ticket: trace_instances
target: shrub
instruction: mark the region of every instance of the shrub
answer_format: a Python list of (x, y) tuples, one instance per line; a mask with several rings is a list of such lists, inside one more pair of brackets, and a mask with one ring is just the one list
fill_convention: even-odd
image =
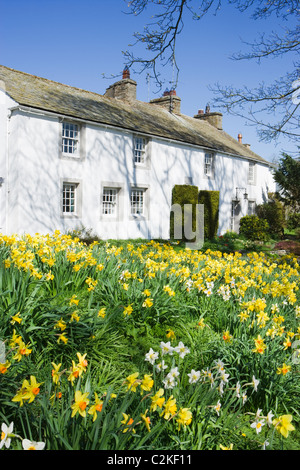
[(257, 206), (257, 216), (261, 219), (267, 220), (269, 227), (269, 234), (281, 237), (284, 233), (285, 219), (285, 213), (283, 204), (277, 200), (273, 200), (271, 201)]
[(265, 240), (268, 238), (269, 226), (267, 220), (259, 218), (258, 216), (253, 215), (247, 216), (240, 218), (240, 234), (244, 236), (249, 240)]
[[(172, 205), (179, 204), (182, 208), (188, 204), (192, 204), (193, 208), (192, 219), (192, 230), (195, 231), (196, 227), (196, 213), (195, 209), (198, 202), (198, 187), (191, 185), (174, 185), (172, 192)], [(170, 215), (170, 238), (174, 240), (174, 230), (175, 224), (182, 224), (182, 239), (186, 241), (184, 231), (184, 215), (182, 210), (181, 220), (176, 220), (173, 210)]]
[(200, 190), (199, 195), (199, 204), (204, 204), (204, 239), (213, 239), (217, 235), (219, 214), (219, 191)]

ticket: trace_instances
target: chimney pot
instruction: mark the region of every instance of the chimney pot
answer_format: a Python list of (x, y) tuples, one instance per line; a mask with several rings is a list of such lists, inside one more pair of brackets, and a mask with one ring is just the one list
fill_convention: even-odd
[(122, 79), (126, 79), (130, 78), (130, 72), (127, 66), (126, 66), (123, 71), (122, 75)]
[(242, 143), (242, 134), (239, 133), (238, 135), (238, 139), (239, 143)]

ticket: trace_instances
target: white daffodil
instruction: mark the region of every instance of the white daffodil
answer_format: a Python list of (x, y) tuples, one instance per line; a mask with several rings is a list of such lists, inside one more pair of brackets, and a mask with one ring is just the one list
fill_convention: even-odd
[(178, 345), (174, 349), (179, 355), (180, 358), (185, 358), (183, 357), (191, 351), (186, 347), (185, 348), (184, 344), (180, 341)]
[(179, 376), (179, 374), (178, 367), (173, 367), (175, 368), (171, 368), (169, 374), (175, 378)]
[(165, 363), (165, 361), (163, 360), (155, 366), (157, 371), (160, 372), (163, 370), (167, 369), (168, 367)]
[(253, 382), (251, 382), (255, 391), (257, 391), (257, 387), (260, 381), (258, 379), (257, 380), (253, 374), (252, 381)]
[(43, 442), (39, 442), (31, 441), (28, 439), (23, 439), (22, 442), (22, 446), (24, 450), (43, 450), (45, 446), (45, 443)]
[(163, 381), (164, 387), (166, 389), (170, 389), (174, 388), (177, 384), (177, 382), (175, 380), (174, 376), (173, 376), (169, 373)]
[(190, 373), (187, 374), (189, 378), (189, 382), (190, 384), (195, 383), (200, 379), (200, 371), (195, 371), (193, 368)]
[(170, 342), (164, 343), (166, 342), (161, 342), (160, 345), (163, 356), (164, 354), (168, 354), (172, 355), (174, 350), (175, 349), (171, 346)]
[(265, 424), (264, 420), (257, 420), (253, 422), (250, 426), (251, 428), (255, 428), (257, 434), (261, 432), (262, 428)]
[(8, 427), (5, 423), (2, 423), (1, 428), (1, 432), (0, 449), (5, 445), (6, 448), (9, 448), (10, 446), (11, 441), (11, 437), (13, 437), (12, 430), (13, 432), (13, 427), (14, 425), (12, 421)]
[(151, 364), (153, 365), (156, 362), (154, 361), (158, 358), (158, 354), (159, 353), (155, 352), (151, 347), (149, 351), (145, 356), (145, 361), (147, 361)]

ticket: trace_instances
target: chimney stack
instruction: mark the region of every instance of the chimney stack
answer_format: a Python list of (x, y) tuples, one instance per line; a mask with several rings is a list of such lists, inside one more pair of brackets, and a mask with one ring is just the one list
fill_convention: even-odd
[(174, 90), (166, 90), (161, 98), (154, 99), (149, 102), (152, 104), (154, 104), (162, 107), (166, 109), (170, 112), (176, 114), (180, 114), (180, 110), (181, 100), (177, 95), (176, 90), (172, 89)]
[(106, 91), (104, 95), (105, 97), (112, 98), (123, 101), (127, 102), (131, 102), (136, 100), (136, 88), (137, 84), (134, 80), (130, 79), (130, 72), (128, 68), (129, 67), (125, 67), (122, 73), (122, 80), (119, 81), (110, 86)]
[(222, 117), (223, 117), (222, 113), (218, 112), (212, 112), (211, 113), (209, 104), (206, 105), (205, 114), (203, 109), (199, 109), (197, 114), (193, 117), (195, 118), (204, 120), (208, 122), (219, 130), (222, 130)]

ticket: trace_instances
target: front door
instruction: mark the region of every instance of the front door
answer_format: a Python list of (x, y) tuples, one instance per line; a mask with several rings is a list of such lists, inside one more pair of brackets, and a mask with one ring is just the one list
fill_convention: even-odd
[(231, 231), (238, 233), (239, 233), (239, 227), (241, 216), (241, 206), (240, 201), (234, 200), (232, 201), (231, 212)]

